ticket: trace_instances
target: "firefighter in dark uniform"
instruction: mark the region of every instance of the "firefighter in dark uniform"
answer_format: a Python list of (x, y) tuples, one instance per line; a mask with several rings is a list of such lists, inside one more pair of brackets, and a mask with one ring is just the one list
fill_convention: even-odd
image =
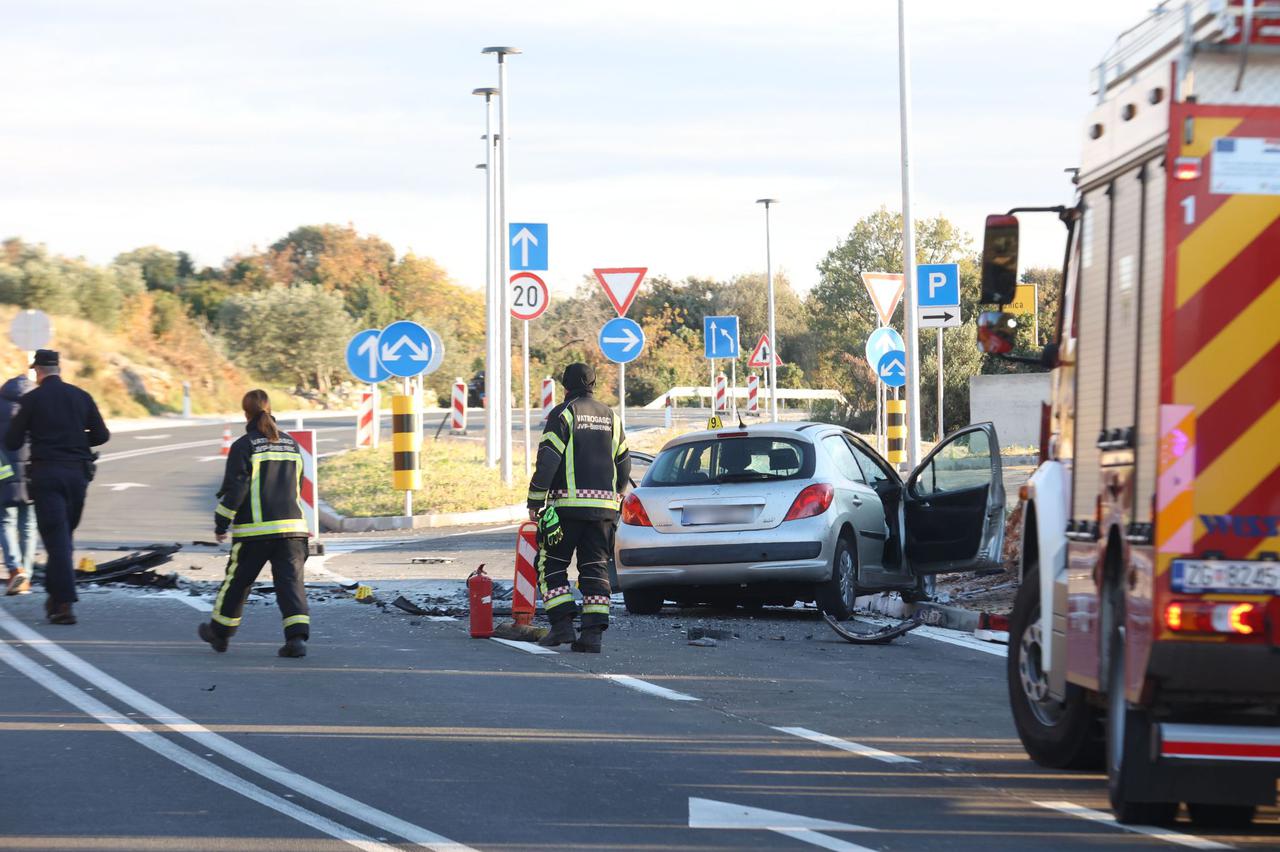
[(270, 563), (286, 641), (277, 653), (283, 657), (305, 657), (310, 621), (304, 586), (304, 565), (308, 552), (308, 530), (298, 489), (304, 462), (296, 442), (278, 429), (265, 391), (253, 389), (245, 395), (241, 403), (247, 420), (246, 433), (231, 445), (215, 514), (215, 534), (219, 542), (225, 542), (229, 528), (232, 544), (226, 575), (215, 600), (211, 621), (200, 625), (197, 634), (219, 653), (227, 651), (229, 639), (239, 626), (245, 601), (265, 563)]
[(30, 459), (27, 472), (30, 496), (35, 506), (37, 525), (46, 552), (45, 581), (47, 595), (45, 609), (51, 623), (69, 625), (77, 623), (72, 606), (77, 600), (73, 559), (73, 534), (80, 521), (89, 482), (93, 479), (95, 455), (91, 448), (105, 444), (111, 436), (91, 395), (61, 380), (59, 352), (49, 350), (37, 350), (31, 367), (35, 370), (37, 387), (24, 395), (4, 437), (5, 448), (16, 453), (30, 439)]
[[(569, 642), (573, 651), (600, 653), (602, 632), (608, 627), (610, 595), (608, 559), (623, 488), (629, 483), (630, 461), (624, 433), (611, 408), (592, 398), (595, 376), (591, 366), (577, 362), (566, 367), (562, 378), (566, 399), (549, 413), (539, 447), (527, 502), (531, 519), (539, 523), (538, 565), (540, 588), (552, 629), (539, 643), (550, 647)], [(580, 636), (575, 636), (573, 625), (575, 607), (567, 570), (576, 553), (579, 588), (583, 597)]]

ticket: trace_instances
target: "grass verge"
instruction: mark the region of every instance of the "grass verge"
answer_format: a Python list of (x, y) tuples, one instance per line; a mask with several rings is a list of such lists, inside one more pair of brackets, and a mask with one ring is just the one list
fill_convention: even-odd
[[(414, 492), (414, 515), (473, 511), (522, 503), (527, 493), (521, 448), (515, 447), (513, 487), (503, 487), (499, 470), (486, 468), (484, 462), (484, 445), (482, 441), (443, 438), (438, 441), (426, 440), (420, 458), (423, 488)], [(386, 441), (376, 450), (359, 450), (319, 461), (320, 496), (338, 512), (351, 517), (390, 516), (403, 514), (403, 492), (392, 489), (392, 463), (390, 442)]]

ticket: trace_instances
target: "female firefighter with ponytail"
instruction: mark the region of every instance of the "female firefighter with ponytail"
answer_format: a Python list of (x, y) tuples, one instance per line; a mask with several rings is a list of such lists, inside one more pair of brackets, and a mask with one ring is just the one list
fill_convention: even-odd
[(304, 587), (303, 566), (307, 556), (308, 530), (298, 489), (303, 462), (297, 443), (277, 428), (266, 392), (255, 389), (245, 394), (241, 404), (247, 420), (246, 433), (232, 444), (215, 512), (215, 534), (219, 542), (225, 541), (229, 530), (233, 542), (225, 578), (216, 597), (211, 622), (199, 625), (198, 636), (219, 652), (226, 652), (229, 640), (239, 626), (246, 597), (264, 565), (270, 561), (286, 642), (277, 652), (283, 657), (305, 657), (310, 621)]

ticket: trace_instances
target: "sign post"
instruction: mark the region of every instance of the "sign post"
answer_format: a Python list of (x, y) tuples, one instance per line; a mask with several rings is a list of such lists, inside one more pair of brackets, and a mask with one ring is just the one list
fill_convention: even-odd
[(961, 325), (960, 306), (960, 285), (958, 264), (922, 264), (917, 267), (917, 284), (918, 328), (932, 327), (937, 329), (937, 438), (940, 442), (944, 435), (944, 358), (943, 339), (944, 329)]

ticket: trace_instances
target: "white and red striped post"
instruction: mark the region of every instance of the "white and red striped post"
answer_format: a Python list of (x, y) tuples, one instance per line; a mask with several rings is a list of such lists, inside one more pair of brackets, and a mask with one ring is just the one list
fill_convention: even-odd
[(514, 623), (521, 625), (530, 625), (535, 612), (538, 583), (536, 560), (538, 555), (537, 538), (537, 523), (525, 522), (520, 527), (517, 534), (515, 569), (512, 603), (512, 614)]
[(450, 420), (450, 428), (454, 431), (465, 431), (466, 427), (467, 386), (462, 378), (458, 376), (453, 384), (452, 391), (452, 400)]
[(727, 379), (724, 373), (719, 373), (716, 377), (714, 392), (715, 393), (714, 408), (715, 412), (723, 412), (727, 411)]
[(318, 471), (315, 450), (315, 430), (297, 430), (286, 433), (297, 443), (303, 460), (302, 476), (299, 484), (304, 513), (310, 538), (318, 540), (319, 534), (319, 517), (316, 505), (318, 490)]
[(749, 374), (747, 378), (747, 412), (751, 414), (759, 414), (759, 401), (758, 397), (759, 385), (759, 377), (755, 374)]
[(545, 422), (549, 418), (551, 410), (555, 405), (555, 381), (550, 377), (546, 377), (542, 380), (541, 393), (541, 400), (543, 420)]
[(356, 448), (376, 448), (379, 442), (378, 438), (377, 395), (376, 386), (370, 386), (370, 390), (362, 392), (356, 427)]

